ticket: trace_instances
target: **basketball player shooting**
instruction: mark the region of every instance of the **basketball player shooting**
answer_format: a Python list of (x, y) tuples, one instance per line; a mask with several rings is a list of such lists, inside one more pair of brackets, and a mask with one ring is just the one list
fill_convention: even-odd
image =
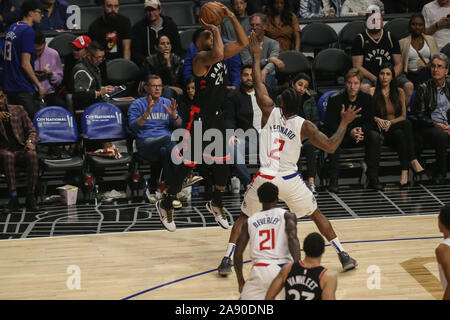
[[(222, 134), (223, 143), (222, 154), (218, 150), (213, 154), (207, 154), (202, 147), (202, 158), (215, 161), (211, 165), (215, 183), (215, 187), (212, 200), (206, 204), (207, 210), (213, 214), (217, 223), (226, 230), (229, 226), (222, 201), (224, 191), (227, 183), (229, 172), (229, 165), (225, 163), (231, 156), (226, 151), (225, 131), (221, 104), (225, 99), (227, 91), (227, 70), (224, 61), (237, 54), (248, 45), (248, 39), (242, 27), (233, 13), (223, 4), (216, 2), (204, 4), (214, 10), (206, 10), (206, 14), (200, 14), (200, 22), (204, 28), (197, 31), (193, 37), (195, 43), (198, 47), (199, 51), (193, 60), (193, 71), (196, 89), (193, 105), (191, 105), (188, 119), (182, 119), (188, 134), (190, 143), (185, 145), (183, 153), (183, 164), (177, 167), (169, 185), (167, 197), (155, 203), (162, 223), (168, 231), (174, 232), (176, 227), (173, 217), (174, 211), (172, 202), (176, 199), (176, 195), (181, 189), (184, 180), (197, 164), (194, 158), (194, 144), (203, 144), (203, 134), (207, 129), (218, 129)], [(218, 26), (205, 22), (204, 18), (219, 24), (224, 16), (230, 18), (237, 36), (237, 40), (224, 45)], [(193, 136), (197, 126), (202, 128), (201, 136)], [(220, 20), (216, 18), (219, 13)], [(185, 152), (190, 148), (190, 152)]]
[(281, 108), (277, 108), (270, 97), (261, 77), (260, 62), (260, 55), (263, 47), (257, 40), (255, 33), (251, 31), (250, 38), (250, 49), (253, 59), (253, 65), (254, 85), (257, 103), (262, 112), (259, 158), (260, 162), (260, 169), (255, 175), (245, 194), (241, 209), (241, 215), (233, 225), (226, 253), (218, 269), (219, 275), (226, 276), (231, 273), (232, 262), (231, 257), (234, 250), (236, 241), (241, 231), (241, 227), (248, 217), (261, 210), (261, 205), (258, 200), (256, 189), (265, 182), (270, 181), (280, 188), (280, 199), (284, 201), (292, 212), (299, 218), (307, 216), (313, 220), (320, 231), (333, 246), (337, 252), (344, 271), (351, 270), (357, 266), (357, 262), (345, 251), (329, 221), (318, 208), (315, 197), (306, 186), (298, 171), (297, 165), (303, 140), (308, 139), (315, 146), (329, 153), (334, 153), (342, 141), (349, 123), (361, 116), (358, 112), (362, 109), (351, 105), (346, 109), (342, 105), (340, 125), (334, 135), (329, 138), (324, 134), (311, 122), (302, 118), (297, 115), (298, 105), (302, 103), (301, 97), (291, 88), (285, 89), (281, 95)]

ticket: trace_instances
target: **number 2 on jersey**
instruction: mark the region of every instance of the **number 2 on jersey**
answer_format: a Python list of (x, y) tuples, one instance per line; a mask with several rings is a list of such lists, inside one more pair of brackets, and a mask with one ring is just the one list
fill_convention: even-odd
[(285, 141), (281, 139), (276, 138), (274, 141), (275, 144), (280, 144), (278, 148), (274, 149), (271, 150), (269, 156), (271, 158), (276, 160), (280, 160), (280, 157), (274, 154), (281, 151), (282, 151), (284, 147)]
[[(259, 246), (260, 251), (261, 250), (270, 250), (275, 248), (275, 240), (274, 229), (268, 229), (264, 230), (260, 230), (259, 232), (259, 236), (267, 235), (266, 236), (260, 243)], [(271, 241), (271, 243), (267, 244), (269, 246), (265, 246), (265, 243), (269, 241)]]

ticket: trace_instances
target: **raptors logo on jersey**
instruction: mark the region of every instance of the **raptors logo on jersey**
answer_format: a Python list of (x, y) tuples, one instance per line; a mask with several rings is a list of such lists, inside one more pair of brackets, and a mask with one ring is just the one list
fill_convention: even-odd
[(227, 89), (227, 69), (225, 63), (222, 61), (211, 65), (204, 75), (200, 77), (195, 76), (195, 84), (196, 88), (194, 100), (194, 104), (200, 108), (200, 116), (205, 119), (207, 123), (216, 117), (221, 108), (221, 103), (225, 100)]

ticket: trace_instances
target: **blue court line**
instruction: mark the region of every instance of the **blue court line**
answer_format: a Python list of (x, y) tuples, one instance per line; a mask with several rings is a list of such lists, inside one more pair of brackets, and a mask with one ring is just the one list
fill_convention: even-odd
[[(157, 289), (189, 279), (217, 271), (218, 269), (214, 269), (199, 273), (182, 278), (163, 284), (154, 287), (122, 299), (123, 300), (128, 300), (138, 296)], [(426, 237), (410, 238), (392, 239), (370, 240), (352, 241), (342, 242), (342, 244), (366, 243), (377, 242), (386, 242), (401, 241), (418, 240), (439, 239), (444, 237), (440, 236), (438, 237)], [(248, 260), (243, 262), (244, 264), (252, 261)], [(325, 245), (330, 247), (330, 244)]]

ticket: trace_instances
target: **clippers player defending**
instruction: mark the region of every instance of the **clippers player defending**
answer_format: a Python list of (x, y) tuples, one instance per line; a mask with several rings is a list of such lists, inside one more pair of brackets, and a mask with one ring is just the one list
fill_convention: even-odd
[(285, 291), (285, 300), (335, 300), (335, 294), (337, 287), (337, 276), (335, 272), (330, 271), (326, 268), (320, 265), (321, 259), (325, 249), (325, 244), (322, 236), (315, 232), (308, 235), (303, 242), (303, 249), (305, 253), (305, 259), (302, 261), (299, 260), (289, 264), (285, 265), (277, 276), (273, 281), (268, 290), (266, 296), (266, 300), (274, 300), (277, 295), (284, 287)]
[(239, 235), (241, 227), (248, 217), (261, 210), (261, 205), (258, 201), (256, 190), (265, 182), (269, 181), (277, 185), (280, 190), (280, 199), (284, 201), (292, 212), (299, 218), (307, 216), (313, 220), (321, 232), (336, 249), (341, 263), (345, 271), (355, 268), (357, 264), (356, 260), (352, 259), (344, 249), (328, 220), (317, 207), (316, 199), (304, 182), (298, 171), (297, 165), (303, 140), (308, 139), (315, 146), (329, 153), (334, 153), (342, 141), (348, 124), (361, 115), (357, 113), (362, 109), (350, 105), (346, 111), (342, 105), (340, 124), (335, 134), (329, 138), (324, 134), (312, 123), (302, 118), (297, 115), (298, 105), (302, 103), (301, 98), (294, 89), (288, 88), (281, 94), (281, 108), (276, 108), (266, 88), (261, 79), (260, 58), (262, 47), (256, 38), (255, 33), (251, 31), (250, 38), (250, 50), (253, 56), (253, 65), (254, 85), (257, 103), (262, 112), (259, 156), (261, 168), (255, 175), (245, 194), (241, 209), (242, 213), (233, 225), (226, 254), (218, 268), (219, 275), (226, 276), (231, 273), (232, 262), (230, 252), (234, 251), (234, 244)]
[[(246, 300), (263, 300), (272, 281), (279, 272), (284, 264), (300, 260), (300, 245), (297, 236), (297, 220), (294, 214), (280, 208), (276, 208), (278, 200), (278, 190), (277, 186), (267, 181), (258, 188), (258, 198), (262, 205), (262, 211), (256, 213), (244, 224), (238, 240), (234, 257), (236, 274), (241, 295), (239, 299)], [(249, 241), (250, 256), (254, 264), (246, 282), (242, 273), (243, 253)]]
[(450, 278), (450, 205), (445, 205), (447, 206), (442, 207), (438, 218), (439, 222), (439, 230), (444, 234), (444, 239), (435, 250), (441, 282), (444, 290), (443, 300), (450, 300), (450, 288), (449, 284)]
[[(225, 131), (221, 104), (225, 99), (227, 87), (226, 78), (227, 71), (224, 61), (237, 54), (248, 45), (248, 39), (242, 27), (233, 13), (223, 4), (216, 2), (223, 10), (223, 15), (229, 17), (237, 36), (237, 41), (229, 43), (224, 45), (217, 26), (206, 24), (200, 19), (201, 24), (206, 28), (198, 31), (193, 35), (199, 51), (193, 60), (193, 71), (196, 86), (194, 103), (190, 108), (188, 119), (183, 119), (186, 131), (183, 144), (183, 155), (178, 154), (179, 158), (183, 157), (183, 163), (177, 167), (169, 185), (167, 196), (156, 203), (156, 208), (160, 216), (161, 221), (168, 231), (174, 232), (176, 227), (173, 217), (173, 200), (176, 200), (176, 195), (181, 189), (184, 180), (200, 160), (195, 158), (194, 145), (199, 144), (202, 148), (202, 160), (213, 162), (212, 167), (215, 184), (213, 199), (206, 204), (207, 209), (214, 215), (216, 222), (226, 230), (229, 226), (222, 203), (222, 199), (229, 175), (229, 165), (225, 163), (231, 156), (226, 151)], [(223, 146), (223, 153), (217, 151), (213, 154), (207, 152), (203, 140), (203, 133), (209, 129), (217, 129), (222, 132)], [(196, 129), (201, 127), (202, 131), (198, 132), (202, 136), (195, 136)]]

